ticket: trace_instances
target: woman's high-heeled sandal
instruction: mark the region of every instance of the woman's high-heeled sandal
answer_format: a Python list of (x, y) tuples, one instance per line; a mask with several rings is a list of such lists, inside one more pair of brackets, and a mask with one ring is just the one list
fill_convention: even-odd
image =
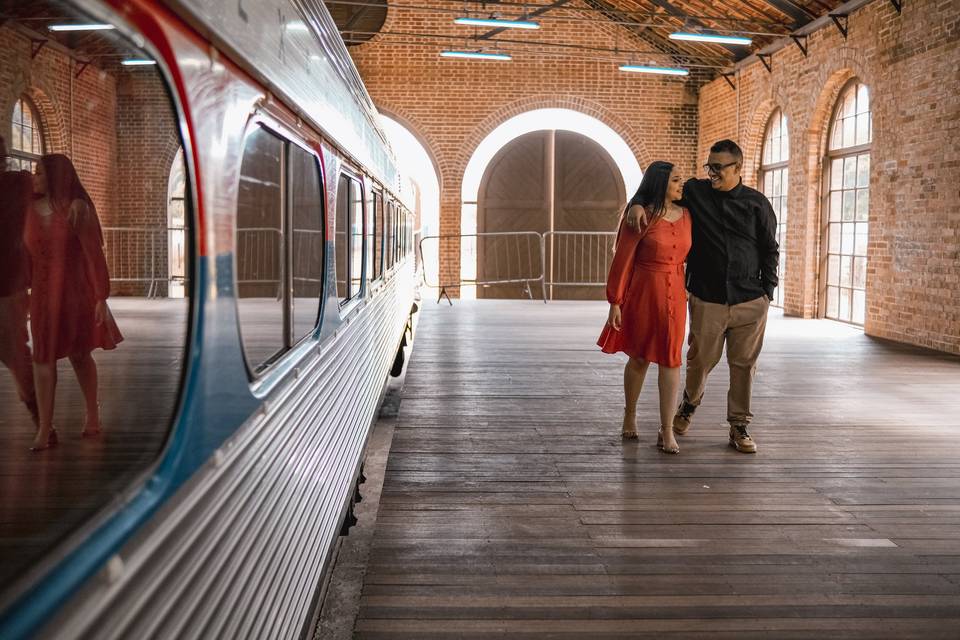
[(663, 428), (661, 427), (658, 431), (657, 448), (665, 453), (672, 454), (678, 454), (680, 451), (679, 446), (677, 445), (668, 448), (664, 446), (663, 437)]
[(39, 446), (35, 445), (30, 447), (30, 451), (34, 452), (38, 452), (53, 448), (55, 448), (58, 444), (58, 435), (56, 429), (52, 427), (44, 444)]

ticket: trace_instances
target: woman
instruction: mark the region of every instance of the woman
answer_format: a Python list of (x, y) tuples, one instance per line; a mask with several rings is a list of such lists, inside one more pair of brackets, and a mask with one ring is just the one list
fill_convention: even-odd
[(34, 203), (25, 226), (25, 241), (32, 264), (32, 287), (30, 303), (30, 324), (33, 343), (34, 376), (39, 414), (39, 427), (31, 450), (38, 451), (57, 445), (57, 433), (52, 423), (57, 377), (57, 360), (68, 357), (75, 372), (85, 400), (86, 414), (82, 437), (95, 437), (102, 432), (99, 411), (97, 369), (91, 353), (96, 348), (113, 349), (123, 339), (106, 305), (110, 283), (103, 248), (103, 236), (94, 205), (83, 187), (71, 162), (65, 155), (44, 155), (38, 163), (34, 177)]
[[(672, 428), (680, 380), (681, 353), (686, 321), (686, 297), (684, 277), (684, 262), (691, 245), (691, 215), (676, 203), (682, 196), (682, 182), (680, 173), (670, 162), (656, 161), (649, 166), (637, 191), (621, 215), (613, 262), (609, 272), (606, 291), (610, 308), (607, 322), (597, 343), (605, 353), (625, 352), (629, 357), (624, 373), (625, 409), (622, 432), (623, 438), (638, 438), (635, 415), (636, 405), (649, 364), (657, 362), (660, 403), (660, 425), (657, 444), (664, 453), (680, 453)], [(626, 223), (628, 217), (638, 220), (636, 228)]]

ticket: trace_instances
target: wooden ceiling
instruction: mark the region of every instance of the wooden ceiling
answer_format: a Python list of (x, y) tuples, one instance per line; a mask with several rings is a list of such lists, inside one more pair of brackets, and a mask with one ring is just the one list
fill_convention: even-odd
[[(381, 30), (388, 8), (400, 11), (448, 12), (452, 15), (469, 10), (475, 15), (496, 14), (501, 18), (520, 19), (526, 17), (540, 22), (543, 29), (548, 29), (551, 21), (570, 20), (600, 23), (610, 35), (610, 41), (585, 50), (614, 52), (631, 50), (655, 52), (662, 64), (670, 63), (698, 67), (713, 73), (730, 66), (843, 5), (845, 0), (492, 0), (480, 3), (458, 0), (331, 0), (324, 0), (348, 45), (363, 43)], [(748, 46), (723, 45), (670, 40), (668, 35), (678, 30), (748, 36), (754, 41)], [(517, 44), (515, 32), (491, 28), (472, 37), (479, 44), (507, 49)], [(448, 39), (457, 33), (452, 25), (442, 33), (419, 34), (422, 39)], [(567, 49), (572, 56), (580, 46), (572, 44)], [(384, 33), (388, 38), (401, 35)]]

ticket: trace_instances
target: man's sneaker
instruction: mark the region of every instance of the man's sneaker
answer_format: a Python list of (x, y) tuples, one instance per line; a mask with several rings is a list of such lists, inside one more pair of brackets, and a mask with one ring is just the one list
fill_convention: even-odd
[(683, 435), (689, 430), (691, 419), (697, 407), (686, 400), (686, 393), (678, 408), (673, 421), (673, 431), (675, 435)]
[(731, 425), (729, 433), (729, 444), (738, 451), (744, 453), (756, 453), (757, 449), (756, 444), (748, 433), (745, 425)]

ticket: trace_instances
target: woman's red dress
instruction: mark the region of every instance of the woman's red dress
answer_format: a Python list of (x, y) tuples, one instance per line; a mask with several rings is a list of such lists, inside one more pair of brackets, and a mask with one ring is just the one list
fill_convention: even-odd
[(653, 223), (643, 235), (636, 229), (622, 223), (619, 231), (615, 256), (609, 272), (606, 291), (608, 303), (621, 305), (621, 331), (616, 331), (607, 323), (597, 343), (605, 353), (623, 352), (634, 358), (654, 362), (667, 367), (681, 367), (682, 349), (686, 323), (686, 299), (684, 262), (691, 246), (691, 220), (689, 212), (685, 208), (681, 217), (673, 223), (661, 218)]
[(31, 258), (32, 284), (30, 299), (30, 322), (34, 362), (50, 363), (64, 357), (88, 353), (97, 348), (113, 349), (123, 338), (108, 309), (103, 323), (96, 324), (95, 308), (98, 301), (105, 301), (109, 295), (110, 281), (102, 246), (102, 233), (95, 210), (83, 200), (74, 200), (67, 211), (53, 210), (49, 215), (42, 215), (33, 208), (28, 215), (25, 227), (25, 243)]

